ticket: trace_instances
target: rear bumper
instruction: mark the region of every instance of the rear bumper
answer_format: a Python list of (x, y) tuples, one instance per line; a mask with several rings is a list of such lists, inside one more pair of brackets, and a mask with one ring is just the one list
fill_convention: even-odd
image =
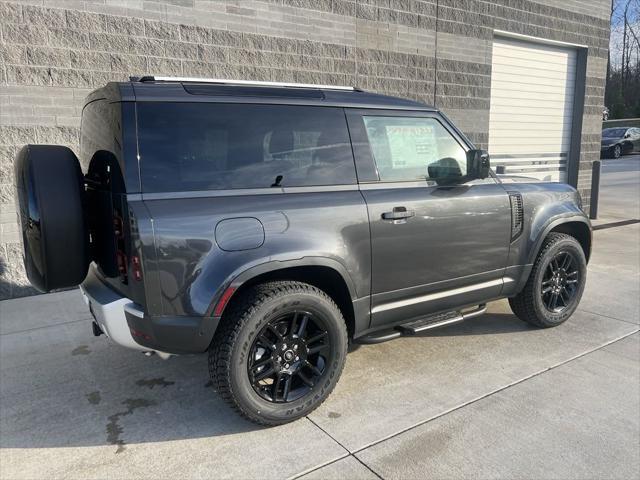
[(82, 294), (96, 322), (104, 333), (116, 343), (124, 347), (144, 352), (154, 352), (163, 357), (174, 354), (200, 353), (207, 350), (219, 321), (217, 317), (175, 317), (159, 316), (155, 317), (147, 315), (141, 307), (128, 298), (124, 297), (102, 282), (91, 267), (88, 276), (80, 287)]
[(150, 349), (138, 344), (132, 337), (125, 314), (127, 310), (136, 314), (143, 314), (142, 310), (128, 298), (122, 296), (104, 284), (96, 275), (91, 267), (88, 276), (80, 287), (84, 300), (93, 316), (95, 321), (103, 332), (116, 343), (127, 348), (142, 351), (150, 351)]
[(124, 312), (131, 331), (135, 332), (135, 341), (150, 350), (166, 352), (172, 354), (184, 354), (203, 353), (208, 349), (219, 322), (219, 317), (178, 317), (164, 316), (154, 317), (133, 315), (129, 310)]

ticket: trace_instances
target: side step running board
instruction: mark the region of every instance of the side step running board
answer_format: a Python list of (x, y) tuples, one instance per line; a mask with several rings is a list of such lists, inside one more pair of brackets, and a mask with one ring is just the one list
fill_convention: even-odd
[(373, 333), (356, 339), (355, 342), (362, 344), (372, 344), (379, 343), (403, 336), (412, 335), (436, 328), (456, 323), (481, 315), (486, 312), (486, 304), (482, 304), (472, 310), (466, 311), (453, 311), (425, 317), (398, 326), (393, 329)]
[(397, 329), (406, 334), (414, 334), (434, 328), (460, 322), (464, 320), (462, 313), (455, 311), (451, 312), (447, 312), (442, 314), (422, 318), (409, 323), (398, 326)]

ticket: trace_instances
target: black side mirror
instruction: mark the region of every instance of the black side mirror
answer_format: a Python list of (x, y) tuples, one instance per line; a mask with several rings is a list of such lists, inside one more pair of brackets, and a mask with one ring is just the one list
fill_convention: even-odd
[(490, 160), (488, 151), (477, 149), (467, 151), (467, 177), (482, 179), (489, 177), (490, 165)]
[(624, 135), (624, 138), (630, 138), (631, 135), (630, 132), (626, 132)]

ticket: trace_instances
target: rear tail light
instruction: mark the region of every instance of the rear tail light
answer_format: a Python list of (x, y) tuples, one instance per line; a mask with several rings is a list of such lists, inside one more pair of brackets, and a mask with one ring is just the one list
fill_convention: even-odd
[(143, 332), (140, 331), (133, 328), (130, 328), (131, 334), (134, 337), (140, 338), (144, 340), (151, 340), (151, 337)]
[(127, 273), (127, 260), (126, 256), (122, 251), (118, 250), (116, 254), (117, 258), (117, 261), (118, 271), (120, 275), (126, 277)]
[(127, 225), (121, 213), (118, 209), (114, 209), (112, 218), (113, 226), (113, 232), (115, 247), (115, 253), (118, 273), (123, 284), (127, 285), (131, 278), (136, 281), (142, 281), (143, 277), (142, 261), (137, 251), (133, 248), (131, 231), (136, 231), (134, 220), (131, 218), (131, 228), (126, 230)]
[(135, 256), (132, 256), (132, 272), (133, 276), (136, 281), (141, 281), (142, 279), (142, 270), (141, 266), (140, 259), (137, 255), (133, 255)]
[(115, 238), (116, 254), (117, 267), (121, 282), (124, 284), (128, 284), (128, 269), (129, 259), (126, 253), (125, 244), (124, 224), (121, 213), (117, 210), (114, 209), (113, 216), (113, 233)]
[(120, 239), (124, 238), (123, 221), (121, 220), (123, 219), (118, 216), (114, 216), (113, 218), (114, 230), (115, 238)]

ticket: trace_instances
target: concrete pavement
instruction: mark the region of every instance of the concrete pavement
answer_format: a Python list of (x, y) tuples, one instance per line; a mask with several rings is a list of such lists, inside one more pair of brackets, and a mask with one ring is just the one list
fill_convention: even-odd
[(638, 441), (638, 378), (640, 374), (640, 338), (635, 334), (479, 401), (358, 453), (357, 457), (384, 478), (558, 478), (637, 478), (640, 452)]
[(88, 313), (77, 291), (0, 302), (0, 478), (292, 478), (587, 478), (638, 478), (640, 474), (640, 347), (639, 343), (640, 291), (640, 223), (594, 231), (594, 249), (585, 296), (577, 313), (561, 327), (543, 330), (531, 328), (514, 317), (505, 301), (492, 303), (488, 315), (425, 335), (359, 348), (349, 355), (343, 376), (332, 396), (308, 418), (278, 428), (262, 429), (240, 419), (220, 400), (208, 381), (205, 357), (148, 358), (91, 336)]

